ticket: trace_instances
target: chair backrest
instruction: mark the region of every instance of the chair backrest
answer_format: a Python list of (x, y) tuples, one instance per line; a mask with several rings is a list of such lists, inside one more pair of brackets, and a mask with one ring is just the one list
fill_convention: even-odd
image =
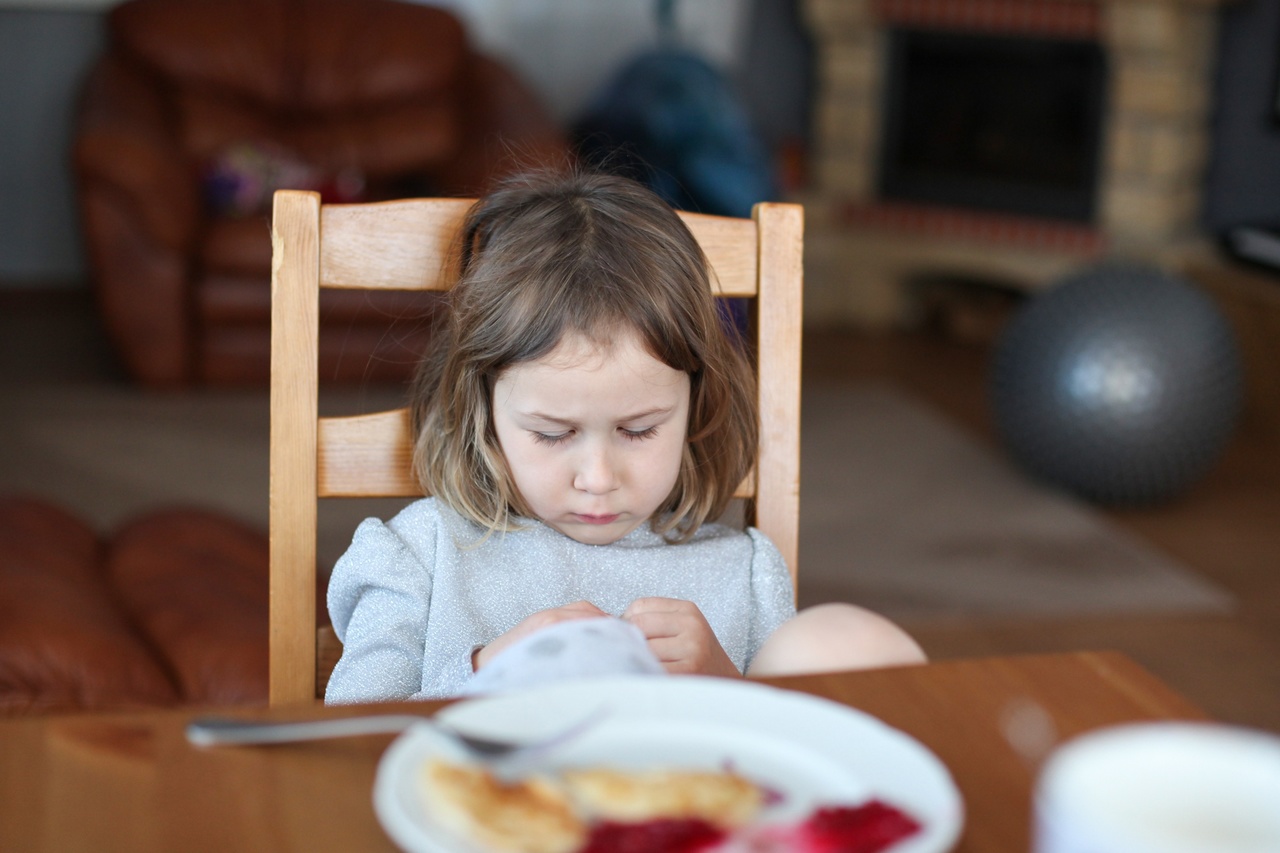
[[(333, 497), (411, 497), (423, 494), (411, 471), (412, 443), (407, 409), (346, 417), (319, 417), (317, 360), (318, 294), (321, 287), (343, 288), (447, 290), (452, 284), (446, 271), (454, 241), (471, 199), (420, 199), (352, 205), (322, 205), (317, 193), (281, 190), (274, 195), (270, 420), (270, 704), (313, 702), (317, 695), (316, 568), (317, 499)], [(766, 533), (782, 552), (795, 582), (797, 574), (800, 376), (803, 215), (799, 205), (762, 202), (748, 219), (681, 213), (711, 263), (719, 296), (747, 298), (756, 306), (751, 321), (758, 361), (761, 437), (757, 467), (736, 492), (746, 503), (746, 520)]]

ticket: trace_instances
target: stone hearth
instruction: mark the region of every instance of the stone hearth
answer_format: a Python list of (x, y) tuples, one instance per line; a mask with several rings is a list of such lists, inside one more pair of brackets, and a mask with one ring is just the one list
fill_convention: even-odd
[[(1197, 226), (1207, 153), (1218, 11), (1214, 0), (804, 0), (805, 13), (818, 53), (818, 85), (811, 184), (801, 199), (808, 210), (806, 320), (816, 324), (886, 325), (912, 318), (912, 281), (948, 278), (983, 281), (1032, 291), (1079, 267), (1104, 258), (1127, 258), (1178, 268), (1188, 254), (1202, 253), (1205, 241)], [(890, 201), (879, 196), (878, 176), (889, 36), (892, 28), (953, 30), (991, 35), (1094, 40), (1104, 48), (1107, 70), (1093, 222), (1069, 222), (996, 212)]]

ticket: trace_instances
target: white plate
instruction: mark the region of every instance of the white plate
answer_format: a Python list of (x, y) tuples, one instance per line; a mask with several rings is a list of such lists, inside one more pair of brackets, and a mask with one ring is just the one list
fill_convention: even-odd
[[(780, 804), (770, 807), (761, 820), (784, 822), (805, 816), (820, 804), (856, 804), (873, 796), (898, 807), (921, 822), (923, 830), (892, 848), (893, 853), (944, 853), (957, 842), (963, 821), (963, 803), (947, 769), (933, 753), (908, 735), (867, 714), (832, 701), (752, 682), (690, 676), (666, 678), (625, 676), (561, 682), (534, 689), (460, 702), (441, 711), (438, 717), (468, 732), (529, 740), (562, 728), (603, 706), (608, 712), (599, 724), (540, 763), (539, 770), (586, 764), (625, 768), (670, 767), (733, 769), (783, 795)], [(473, 849), (437, 827), (426, 810), (420, 782), (423, 765), (432, 757), (463, 759), (460, 747), (428, 726), (419, 726), (398, 737), (380, 760), (373, 794), (375, 810), (384, 829), (399, 846), (410, 853), (472, 853)]]

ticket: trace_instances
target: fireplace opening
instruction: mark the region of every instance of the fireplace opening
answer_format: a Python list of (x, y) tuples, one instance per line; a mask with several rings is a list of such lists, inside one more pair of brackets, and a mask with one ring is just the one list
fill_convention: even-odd
[(878, 192), (883, 199), (962, 207), (1089, 223), (1094, 219), (1106, 91), (1106, 60), (1102, 46), (1096, 41), (971, 33), (960, 31), (894, 28), (890, 34)]

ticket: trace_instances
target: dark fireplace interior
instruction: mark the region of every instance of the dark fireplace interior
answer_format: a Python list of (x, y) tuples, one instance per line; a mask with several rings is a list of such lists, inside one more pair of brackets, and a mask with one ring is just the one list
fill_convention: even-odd
[(1094, 218), (1106, 81), (1106, 60), (1102, 47), (1095, 41), (984, 34), (942, 30), (893, 29), (891, 33), (878, 191), (883, 199), (969, 208), (1088, 223)]

